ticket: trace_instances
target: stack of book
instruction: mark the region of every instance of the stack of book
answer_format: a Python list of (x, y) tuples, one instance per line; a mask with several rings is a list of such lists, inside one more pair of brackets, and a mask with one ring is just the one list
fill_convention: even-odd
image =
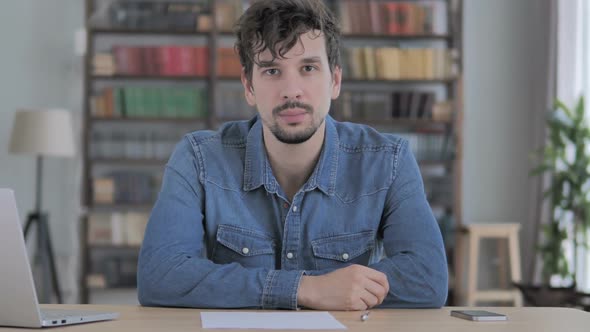
[(113, 76), (116, 72), (116, 68), (114, 58), (110, 53), (98, 53), (94, 55), (92, 60), (93, 72), (94, 75), (109, 76)]
[(342, 59), (343, 73), (345, 78), (374, 80), (402, 80), (413, 79), (417, 80), (440, 79), (447, 79), (453, 76), (453, 71), (451, 51), (443, 48), (395, 48), (391, 47), (379, 48), (363, 47), (365, 48), (352, 48), (344, 49), (342, 53)]
[(411, 150), (418, 161), (423, 161), (440, 160), (444, 159), (443, 152), (445, 136), (443, 135), (430, 133), (426, 131), (421, 132), (411, 133), (395, 133), (399, 136), (408, 140), (410, 145)]
[[(166, 160), (172, 152), (176, 144), (180, 139), (189, 129), (184, 129), (180, 128), (178, 132), (174, 133), (153, 131), (151, 130), (133, 130), (129, 129), (124, 131), (118, 130), (101, 131), (95, 130), (92, 134), (92, 142), (90, 146), (90, 156), (95, 159), (122, 159), (129, 160), (146, 159), (159, 161)], [(195, 128), (190, 125), (191, 130)]]
[(148, 87), (128, 86), (130, 87), (116, 88), (108, 87), (103, 90), (101, 94), (90, 97), (91, 113), (94, 117), (107, 118), (125, 117), (132, 118), (140, 117), (161, 118), (203, 118), (207, 116), (207, 94), (204, 89), (191, 87)]
[(422, 1), (418, 2), (382, 1), (374, 1), (344, 0), (339, 2), (338, 12), (341, 19), (342, 32), (346, 34), (376, 34), (399, 35), (440, 34), (446, 33), (446, 22), (443, 15), (437, 15), (437, 13), (445, 13), (446, 8), (446, 3), (442, 1)]
[(157, 46), (133, 46), (115, 45), (112, 50), (116, 66), (116, 74), (134, 76), (148, 75), (149, 76), (169, 76), (173, 77), (182, 76), (192, 76), (203, 77), (208, 75), (209, 61), (208, 47), (202, 46), (171, 45)]
[(242, 67), (238, 56), (233, 48), (219, 48), (217, 51), (218, 64), (217, 69), (219, 77), (230, 78), (239, 78), (242, 70)]
[(374, 121), (400, 118), (411, 119), (430, 119), (442, 122), (447, 122), (451, 120), (452, 112), (452, 103), (448, 101), (444, 101), (436, 102), (434, 93), (429, 92), (407, 91), (380, 92), (352, 91), (343, 91), (339, 99), (335, 100), (333, 111), (334, 115), (340, 119), (356, 121), (370, 120)]
[(128, 212), (124, 213), (93, 213), (89, 215), (88, 222), (88, 243), (92, 245), (120, 245), (137, 246), (141, 245), (148, 219), (150, 214), (135, 212)]
[(93, 202), (99, 204), (151, 204), (155, 199), (159, 185), (157, 180), (151, 174), (138, 171), (116, 171), (104, 176), (93, 178)]
[(159, 30), (182, 31), (209, 31), (212, 22), (209, 8), (206, 0), (187, 2), (178, 2), (174, 1), (170, 2), (156, 1), (140, 1), (121, 0), (111, 3), (108, 9), (110, 27), (134, 30)]
[(243, 12), (243, 0), (215, 0), (215, 10), (216, 14), (215, 17), (216, 25), (219, 31), (224, 32), (231, 32), (234, 24)]

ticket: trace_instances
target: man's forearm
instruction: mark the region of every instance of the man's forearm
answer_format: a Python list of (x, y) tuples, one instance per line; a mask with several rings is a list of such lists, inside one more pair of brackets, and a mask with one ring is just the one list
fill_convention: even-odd
[(387, 275), (390, 286), (390, 290), (381, 307), (392, 307), (437, 308), (443, 306), (447, 298), (448, 286), (448, 282), (446, 261), (444, 257), (434, 257), (427, 262), (421, 261), (410, 254), (401, 253), (391, 257), (383, 259), (379, 262), (369, 266)]
[(245, 268), (236, 263), (221, 265), (216, 264), (206, 259), (194, 257), (185, 254), (152, 256), (148, 253), (142, 253), (139, 261), (138, 282), (138, 295), (140, 304), (150, 306), (172, 306), (214, 308), (274, 308), (295, 309), (297, 305), (297, 291), (303, 271), (283, 271), (258, 268)]

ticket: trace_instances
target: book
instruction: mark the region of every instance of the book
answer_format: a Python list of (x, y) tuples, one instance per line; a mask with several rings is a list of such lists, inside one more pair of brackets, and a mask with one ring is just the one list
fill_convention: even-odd
[(103, 204), (110, 204), (114, 203), (115, 199), (115, 188), (114, 179), (107, 177), (103, 178), (95, 178), (93, 181), (93, 199), (94, 203)]
[(108, 244), (112, 244), (112, 230), (111, 226), (110, 217), (108, 214), (98, 214), (90, 214), (87, 221), (88, 225), (87, 232), (87, 239), (89, 244), (93, 245)]

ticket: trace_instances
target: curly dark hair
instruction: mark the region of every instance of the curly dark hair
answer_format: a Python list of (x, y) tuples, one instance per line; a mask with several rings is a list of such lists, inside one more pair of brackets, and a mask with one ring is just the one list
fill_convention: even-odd
[(274, 59), (281, 58), (300, 40), (300, 36), (312, 30), (316, 30), (324, 35), (329, 65), (332, 72), (336, 66), (340, 67), (340, 29), (334, 16), (321, 0), (257, 0), (249, 7), (234, 26), (234, 32), (237, 38), (235, 47), (245, 71), (247, 79), (251, 82), (254, 62), (259, 65), (258, 55), (268, 49)]

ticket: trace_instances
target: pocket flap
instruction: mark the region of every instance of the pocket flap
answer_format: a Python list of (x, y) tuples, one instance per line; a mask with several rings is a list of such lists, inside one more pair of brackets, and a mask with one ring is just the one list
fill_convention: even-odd
[(217, 242), (237, 253), (243, 256), (251, 256), (265, 254), (273, 254), (275, 251), (275, 244), (273, 238), (263, 233), (231, 225), (219, 225), (218, 227), (216, 236)]
[(364, 232), (349, 234), (345, 234), (322, 238), (311, 241), (314, 256), (321, 258), (331, 259), (344, 262), (351, 260), (374, 248), (375, 246), (375, 237), (373, 231), (362, 231)]

